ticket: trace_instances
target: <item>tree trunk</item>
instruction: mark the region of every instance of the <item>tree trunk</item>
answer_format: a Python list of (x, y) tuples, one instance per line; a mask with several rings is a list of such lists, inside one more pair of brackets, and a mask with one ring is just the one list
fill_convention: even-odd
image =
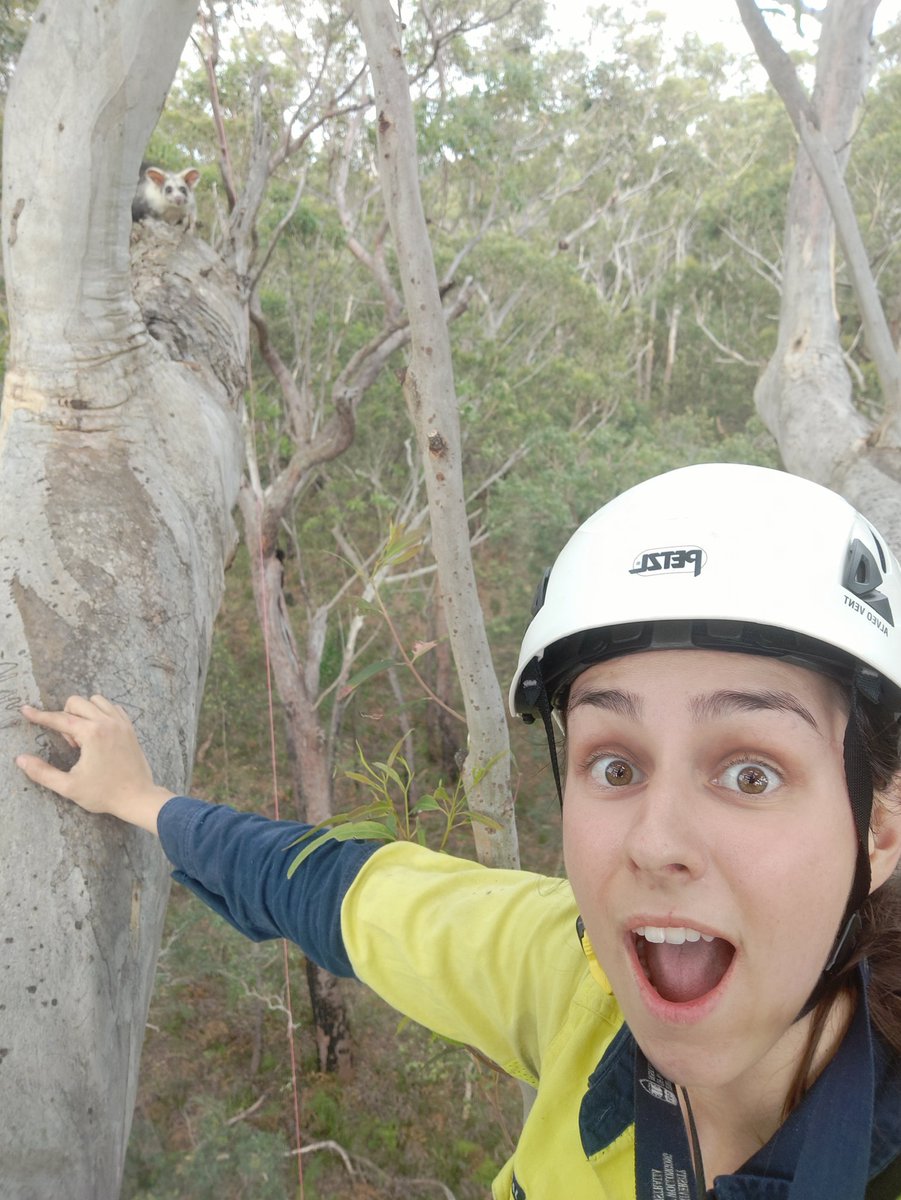
[[(308, 655), (302, 669), (284, 597), (283, 567), (269, 533), (274, 523), (266, 521), (265, 503), (250, 486), (242, 487), (239, 498), (246, 539), (250, 552), (251, 574), (257, 611), (263, 624), (267, 651), (275, 689), (283, 707), (296, 814), (300, 819), (314, 823), (324, 820), (332, 813), (332, 789), (328, 739), (315, 703), (318, 688), (321, 654)], [(310, 960), (306, 970), (321, 1070), (348, 1079), (353, 1071), (352, 1033), (342, 981)]]
[[(457, 778), (460, 769), (458, 759), (462, 757), (463, 743), (461, 726), (445, 708), (430, 705), (427, 711), (430, 732), (430, 755), (447, 781)], [(440, 592), (436, 592), (432, 606), (433, 627), (431, 637), (437, 643), (434, 651), (435, 669), (434, 691), (448, 705), (454, 703), (454, 685), (455, 679), (452, 656), (448, 642), (446, 620)]]
[(840, 205), (844, 231), (842, 240), (864, 316), (868, 316), (870, 346), (881, 347), (884, 340), (878, 328), (882, 314), (874, 310), (872, 279), (856, 226), (848, 227), (848, 210), (839, 197), (859, 109), (867, 87), (871, 65), (871, 25), (879, 0), (831, 0), (826, 8), (817, 55), (816, 85), (810, 100), (804, 95), (790, 62), (770, 34), (753, 0), (736, 0), (763, 63), (806, 144), (810, 145), (820, 167), (816, 167), (804, 145), (800, 146), (789, 197), (783, 252), (783, 287), (777, 348), (757, 386), (755, 398), (760, 414), (776, 438), (786, 468), (834, 488), (869, 515), (897, 549), (901, 548), (901, 408), (896, 384), (898, 365), (895, 350), (883, 356), (880, 372), (885, 394), (885, 418), (878, 429), (859, 412), (853, 403), (852, 382), (844, 361), (834, 295), (835, 223), (819, 174), (827, 176), (834, 202)]
[(308, 959), (306, 965), (307, 980), (312, 1009), (320, 1067), (323, 1072), (336, 1074), (341, 1081), (348, 1082), (354, 1075), (353, 1039), (342, 980)]
[(156, 121), (194, 15), (195, 0), (121, 0), (103, 5), (72, 0), (45, 0), (33, 23), (10, 90), (5, 116), (3, 243), (10, 321), (10, 349), (0, 425), (0, 602), (6, 617), (0, 659), (4, 718), (0, 723), (0, 777), (4, 799), (4, 835), (0, 852), (0, 909), (3, 913), (3, 970), (0, 974), (0, 1191), (17, 1200), (94, 1200), (119, 1194), (145, 1021), (168, 888), (168, 868), (154, 838), (107, 818), (91, 819), (26, 783), (13, 766), (14, 754), (35, 748), (62, 766), (72, 759), (56, 738), (27, 729), (16, 710), (25, 700), (58, 709), (70, 693), (103, 692), (131, 712), (156, 776), (177, 790), (187, 787), (210, 638), (234, 534), (231, 516), (241, 471), (240, 404), (246, 346), (245, 321), (235, 286), (209, 248), (170, 226), (139, 228), (133, 249), (136, 303), (129, 274), (130, 203), (144, 147)]
[(510, 753), (504, 706), (492, 662), (473, 569), (462, 477), (462, 447), (448, 333), (419, 187), (415, 131), (409, 85), (399, 41), (398, 21), (387, 0), (354, 0), (355, 18), (364, 39), (375, 95), (378, 137), (378, 164), (384, 199), (394, 239), (405, 303), (411, 326), (411, 356), (404, 383), (404, 392), (424, 466), (440, 591), (466, 711), (469, 745), (463, 773), (470, 806), (500, 823), (497, 831), (474, 825), (477, 856), (488, 865), (518, 866), (518, 850), (509, 777)]

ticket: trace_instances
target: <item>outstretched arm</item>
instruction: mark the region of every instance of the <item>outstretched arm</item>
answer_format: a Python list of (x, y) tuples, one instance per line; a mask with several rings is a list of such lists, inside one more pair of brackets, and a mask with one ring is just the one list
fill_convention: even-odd
[(175, 870), (174, 877), (247, 936), (255, 940), (284, 936), (296, 942), (308, 956), (336, 974), (351, 975), (354, 971), (344, 948), (340, 919), (342, 899), (363, 863), (378, 849), (377, 843), (327, 841), (310, 856), (292, 879), (288, 879), (289, 849), (311, 827), (295, 822), (279, 821), (186, 797), (156, 786), (132, 725), (124, 710), (98, 694), (89, 699), (71, 697), (61, 712), (46, 712), (27, 706), (22, 711), (30, 721), (61, 734), (81, 755), (70, 771), (61, 770), (32, 755), (20, 755), (15, 761), (30, 779), (93, 813), (107, 813), (157, 834)]
[(89, 812), (110, 814), (156, 834), (158, 815), (163, 806), (175, 793), (154, 783), (149, 765), (138, 742), (132, 723), (122, 708), (98, 694), (88, 699), (77, 696), (69, 697), (62, 712), (46, 712), (30, 706), (23, 706), (23, 714), (31, 722), (61, 734), (72, 747), (80, 751), (80, 758), (69, 771), (63, 771), (32, 755), (20, 755), (15, 762), (32, 781), (55, 792)]

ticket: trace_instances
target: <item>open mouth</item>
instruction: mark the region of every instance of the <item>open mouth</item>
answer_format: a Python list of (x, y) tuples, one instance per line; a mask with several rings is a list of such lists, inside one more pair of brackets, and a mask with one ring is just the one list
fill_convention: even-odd
[(672, 1003), (689, 1003), (700, 999), (715, 989), (725, 977), (735, 955), (735, 947), (727, 940), (686, 927), (666, 927), (644, 926), (631, 931), (638, 961), (650, 985), (663, 999)]

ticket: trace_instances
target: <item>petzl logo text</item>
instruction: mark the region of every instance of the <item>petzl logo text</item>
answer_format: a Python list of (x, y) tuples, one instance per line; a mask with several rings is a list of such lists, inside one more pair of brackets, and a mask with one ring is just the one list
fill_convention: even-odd
[(701, 547), (672, 547), (645, 551), (637, 556), (629, 573), (635, 575), (642, 575), (658, 573), (688, 573), (698, 577), (706, 561), (706, 554)]

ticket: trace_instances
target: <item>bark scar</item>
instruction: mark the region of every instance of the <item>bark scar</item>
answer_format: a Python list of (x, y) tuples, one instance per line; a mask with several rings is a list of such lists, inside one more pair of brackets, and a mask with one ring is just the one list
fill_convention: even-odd
[(8, 242), (10, 246), (14, 245), (17, 239), (17, 225), (19, 217), (24, 209), (25, 205), (25, 198), (19, 198), (16, 202), (12, 212)]
[(436, 430), (432, 430), (427, 434), (429, 451), (432, 456), (438, 458), (442, 458), (446, 457), (448, 449), (448, 444), (442, 435)]

